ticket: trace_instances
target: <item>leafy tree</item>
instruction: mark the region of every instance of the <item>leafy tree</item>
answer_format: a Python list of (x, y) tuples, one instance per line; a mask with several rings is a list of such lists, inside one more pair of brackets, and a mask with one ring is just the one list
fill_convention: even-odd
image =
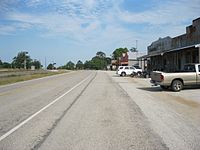
[(97, 57), (104, 58), (106, 57), (106, 54), (104, 52), (100, 51), (99, 50), (96, 54)]
[(106, 69), (107, 63), (106, 64), (106, 59), (104, 58), (98, 57), (100, 56), (96, 56), (92, 58), (91, 63), (91, 69), (100, 70)]
[(109, 57), (104, 58), (106, 59), (106, 61), (107, 65), (111, 64), (111, 58)]
[(11, 64), (7, 62), (3, 62), (1, 66), (3, 67), (1, 68), (12, 68), (12, 65)]
[(119, 48), (115, 50), (112, 54), (113, 59), (117, 60), (118, 58), (122, 56), (122, 54), (128, 52), (128, 49), (126, 48)]
[(137, 48), (133, 47), (129, 50), (132, 52), (138, 52)]
[(84, 69), (92, 69), (92, 65), (91, 61), (85, 61), (84, 65)]
[(86, 61), (84, 64), (84, 68), (87, 69), (102, 70), (107, 69), (107, 65), (111, 63), (111, 58), (105, 56), (107, 55), (103, 52), (100, 51), (95, 54), (97, 55), (93, 57), (90, 61)]
[(47, 69), (52, 70), (57, 68), (55, 66), (54, 67), (55, 63), (52, 64), (51, 62), (47, 67)]
[(2, 67), (3, 63), (0, 59), (0, 68), (3, 68), (3, 65)]
[(31, 62), (31, 66), (35, 66), (35, 69), (40, 69), (42, 66), (40, 62), (41, 61), (35, 60)]
[(96, 56), (92, 58), (90, 62), (90, 65), (91, 69), (100, 70), (101, 68), (101, 61), (100, 57)]
[(29, 68), (30, 68), (31, 64), (31, 60), (32, 61), (30, 57), (31, 56), (26, 55), (29, 53), (25, 52), (21, 51), (23, 52), (19, 52), (16, 57), (13, 58), (13, 62), (12, 63), (13, 67), (18, 68), (24, 68), (26, 62), (26, 67)]
[(62, 66), (60, 66), (56, 69), (66, 69), (66, 65)]
[(7, 62), (2, 62), (0, 59), (0, 68), (11, 68), (12, 65), (11, 64)]
[(92, 69), (94, 69), (98, 70), (103, 69), (103, 62), (101, 58), (97, 56), (95, 56), (94, 58), (93, 56), (91, 63), (92, 61)]
[(66, 65), (66, 67), (65, 68), (69, 70), (74, 70), (75, 64), (71, 61), (69, 61)]
[(84, 67), (84, 65), (82, 61), (80, 60), (79, 60), (76, 65), (76, 68), (79, 69), (83, 69)]

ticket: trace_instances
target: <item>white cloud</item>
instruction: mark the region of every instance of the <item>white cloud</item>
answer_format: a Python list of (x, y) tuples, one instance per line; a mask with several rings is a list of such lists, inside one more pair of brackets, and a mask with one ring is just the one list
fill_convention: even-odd
[[(93, 47), (105, 47), (125, 46), (127, 45), (131, 47), (133, 46), (136, 39), (140, 41), (140, 45), (141, 49), (145, 49), (147, 43), (161, 36), (175, 35), (181, 33), (185, 30), (185, 24), (182, 22), (194, 19), (199, 15), (199, 0), (192, 0), (189, 4), (187, 0), (171, 1), (163, 1), (151, 10), (145, 10), (142, 12), (137, 13), (122, 9), (121, 4), (124, 0), (113, 1), (115, 0), (63, 0), (59, 1), (55, 0), (25, 0), (25, 4), (28, 8), (32, 8), (36, 13), (20, 11), (20, 9), (15, 9), (11, 11), (6, 11), (12, 3), (16, 5), (19, 0), (10, 0), (3, 2), (0, 8), (4, 9), (6, 19), (14, 22), (7, 27), (2, 25), (0, 34), (11, 33), (18, 29), (23, 30), (34, 28), (40, 29), (42, 36), (61, 36), (66, 37), (72, 41), (76, 41), (80, 44), (86, 44), (90, 43)], [(142, 24), (140, 31), (130, 29), (124, 26), (125, 23), (133, 24)], [(45, 12), (36, 12), (45, 6)]]
[(30, 23), (37, 24), (42, 23), (42, 19), (41, 21), (40, 16), (35, 16), (30, 14), (24, 13), (15, 12), (13, 13), (9, 13), (7, 16), (8, 20), (21, 22)]
[(17, 29), (15, 27), (11, 26), (4, 26), (0, 25), (0, 35), (10, 35)]
[(14, 35), (15, 31), (18, 30), (24, 30), (32, 28), (32, 25), (28, 23), (15, 23), (11, 25), (0, 25), (0, 35)]
[(162, 1), (158, 6), (151, 10), (144, 10), (143, 12), (137, 13), (130, 12), (126, 11), (119, 11), (119, 16), (122, 21), (124, 21), (132, 23), (147, 23), (153, 25), (172, 24), (179, 24), (186, 20), (191, 19), (189, 20), (195, 19), (194, 16), (197, 17), (199, 16), (199, 12), (200, 2), (199, 0), (193, 0), (188, 3), (188, 0), (180, 0), (178, 1), (165, 1), (167, 2)]
[(25, 0), (26, 5), (30, 7), (39, 5), (42, 1), (43, 0)]

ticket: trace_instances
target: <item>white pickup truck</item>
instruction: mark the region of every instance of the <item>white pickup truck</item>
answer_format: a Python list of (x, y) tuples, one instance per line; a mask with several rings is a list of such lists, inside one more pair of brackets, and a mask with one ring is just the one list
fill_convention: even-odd
[(184, 70), (180, 72), (171, 73), (167, 73), (158, 71), (153, 71), (150, 76), (151, 78), (151, 83), (153, 83), (155, 85), (161, 85), (159, 86), (163, 89), (167, 89), (170, 88), (174, 91), (177, 92), (183, 89), (184, 86), (191, 85), (200, 85), (200, 64), (187, 64), (184, 66)]

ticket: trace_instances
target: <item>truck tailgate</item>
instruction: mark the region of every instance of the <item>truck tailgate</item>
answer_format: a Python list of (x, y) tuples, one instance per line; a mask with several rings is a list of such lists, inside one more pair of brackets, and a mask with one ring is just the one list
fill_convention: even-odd
[(154, 71), (156, 72), (151, 72), (151, 75), (150, 76), (152, 81), (162, 82), (161, 81), (161, 74), (163, 73), (159, 72)]

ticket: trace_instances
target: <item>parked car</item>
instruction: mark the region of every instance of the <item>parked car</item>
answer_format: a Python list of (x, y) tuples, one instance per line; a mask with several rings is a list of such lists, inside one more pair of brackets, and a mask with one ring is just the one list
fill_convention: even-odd
[(142, 68), (141, 68), (138, 66), (134, 66), (136, 65), (132, 66), (134, 70), (133, 72), (139, 74), (141, 74), (143, 72)]
[(163, 89), (167, 89), (170, 88), (174, 91), (177, 92), (183, 89), (184, 86), (191, 85), (200, 85), (200, 64), (188, 64), (184, 66), (184, 70), (180, 72), (170, 73), (168, 73), (157, 71), (151, 73), (151, 83), (153, 83), (155, 85), (161, 85), (159, 86)]
[(131, 75), (134, 71), (134, 68), (131, 66), (119, 66), (116, 73), (117, 74), (121, 76)]
[(150, 76), (150, 72), (146, 70), (145, 70), (141, 72), (140, 71), (138, 72), (133, 72), (131, 75), (131, 77), (136, 77), (145, 78), (149, 78)]

